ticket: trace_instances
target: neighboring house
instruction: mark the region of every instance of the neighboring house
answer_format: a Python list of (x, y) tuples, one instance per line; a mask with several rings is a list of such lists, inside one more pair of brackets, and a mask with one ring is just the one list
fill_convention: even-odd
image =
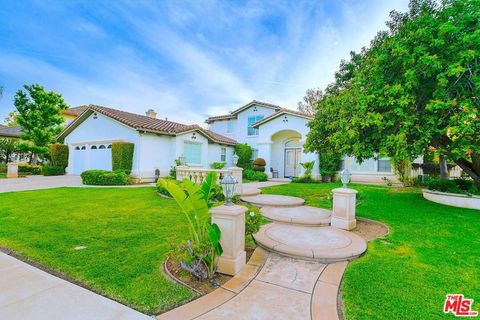
[(314, 177), (319, 178), (318, 159), (318, 154), (305, 152), (303, 147), (309, 130), (307, 123), (312, 117), (304, 113), (280, 107), (280, 106), (254, 100), (226, 115), (211, 117), (206, 120), (210, 130), (234, 139), (240, 143), (248, 143), (254, 150), (253, 158), (260, 157), (266, 161), (267, 175), (272, 176), (270, 170), (278, 171), (278, 177), (295, 177), (303, 174), (303, 168), (299, 163), (309, 161), (316, 161), (313, 173)]
[(1, 125), (0, 128), (0, 138), (15, 138), (19, 139), (20, 137), (21, 131), (21, 127), (19, 126), (5, 126)]
[(64, 110), (61, 111), (63, 119), (64, 119), (65, 125), (68, 125), (74, 120), (89, 107), (87, 106), (77, 106), (79, 107), (75, 107)]
[(188, 166), (206, 168), (213, 162), (226, 162), (227, 166), (231, 166), (236, 141), (232, 138), (227, 137), (202, 128), (197, 125), (187, 125), (156, 118), (156, 113), (150, 109), (145, 116), (114, 109), (89, 104), (85, 110), (64, 129), (59, 135), (69, 147), (69, 165), (66, 173), (78, 175), (86, 170), (93, 169), (111, 170), (111, 142), (124, 141), (134, 143), (134, 153), (132, 175), (145, 180), (154, 179), (157, 168), (161, 176), (167, 176), (176, 159), (183, 156)]

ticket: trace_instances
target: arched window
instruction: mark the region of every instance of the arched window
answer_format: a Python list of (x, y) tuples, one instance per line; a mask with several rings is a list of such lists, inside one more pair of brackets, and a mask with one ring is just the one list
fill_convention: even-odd
[(100, 144), (99, 149), (106, 149), (105, 145), (101, 145)]
[(76, 145), (75, 150), (80, 150), (80, 148), (81, 147), (77, 146)]
[(82, 150), (86, 150), (86, 146), (82, 146), (81, 149)]
[(111, 149), (111, 144), (109, 144), (108, 147), (108, 149)]
[(285, 148), (301, 148), (302, 146), (299, 140), (290, 140), (285, 143)]
[(95, 145), (91, 146), (91, 149), (97, 149), (97, 147), (98, 146)]

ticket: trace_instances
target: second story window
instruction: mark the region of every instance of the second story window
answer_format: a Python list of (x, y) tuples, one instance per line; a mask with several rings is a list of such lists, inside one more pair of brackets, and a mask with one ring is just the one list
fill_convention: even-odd
[(253, 124), (258, 121), (262, 120), (265, 117), (263, 116), (251, 116), (249, 117), (248, 118), (248, 124), (247, 135), (250, 136), (254, 136), (258, 135), (259, 130), (256, 128), (252, 127)]
[(227, 123), (227, 127), (226, 132), (227, 134), (231, 134), (234, 133), (234, 122), (232, 121), (228, 121)]

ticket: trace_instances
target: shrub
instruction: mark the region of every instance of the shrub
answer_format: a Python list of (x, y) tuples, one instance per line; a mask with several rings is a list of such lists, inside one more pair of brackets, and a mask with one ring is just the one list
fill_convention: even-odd
[(43, 175), (46, 176), (53, 176), (64, 175), (65, 173), (65, 167), (61, 166), (44, 166), (43, 169)]
[(69, 150), (67, 145), (61, 144), (52, 144), (50, 147), (50, 154), (52, 165), (56, 167), (61, 167), (66, 168), (68, 165)]
[(83, 184), (88, 185), (126, 185), (130, 183), (130, 177), (124, 171), (120, 170), (116, 171), (96, 170), (87, 170), (82, 173), (81, 176)]
[(111, 150), (112, 154), (112, 170), (114, 171), (123, 170), (126, 174), (130, 174), (132, 169), (134, 149), (134, 144), (129, 142), (113, 142)]
[(170, 169), (169, 174), (170, 177), (174, 179), (176, 179), (176, 166), (172, 166)]
[(0, 165), (0, 173), (7, 173), (7, 165)]
[(448, 179), (444, 179), (437, 177), (427, 177), (424, 182), (426, 186), (429, 190), (452, 193), (460, 193), (473, 194), (477, 195), (480, 194), (480, 190), (476, 186), (473, 180), (464, 179), (462, 178), (450, 180)]
[(164, 186), (164, 182), (163, 184), (162, 180), (167, 180), (176, 184), (177, 184), (181, 183), (175, 179), (177, 178), (173, 178), (169, 176), (169, 177), (162, 178), (157, 181), (156, 188), (158, 193), (165, 196), (170, 197), (171, 197), (170, 193), (168, 191)]
[(267, 181), (268, 179), (268, 175), (263, 172), (255, 171), (252, 169), (248, 168), (243, 171), (243, 177), (246, 179), (253, 181)]
[(226, 164), (225, 162), (214, 162), (210, 164), (210, 167), (213, 169), (217, 169), (219, 170), (225, 168)]
[(252, 235), (258, 232), (260, 228), (262, 220), (262, 216), (258, 209), (253, 207), (252, 206), (252, 210), (248, 210), (245, 214), (245, 235), (248, 236)]
[(20, 164), (19, 164), (18, 168), (18, 172), (24, 174), (38, 175), (42, 173), (42, 166), (38, 165)]
[(256, 158), (253, 162), (253, 167), (255, 171), (264, 172), (265, 170), (266, 163), (264, 159), (262, 158)]
[(294, 177), (292, 180), (293, 183), (310, 183), (314, 182), (313, 178), (309, 175), (303, 175), (305, 176), (298, 177)]
[(238, 157), (239, 157), (238, 161), (237, 166), (245, 169), (251, 167), (251, 158), (253, 153), (253, 149), (246, 143), (242, 144), (237, 144), (235, 147), (235, 152)]

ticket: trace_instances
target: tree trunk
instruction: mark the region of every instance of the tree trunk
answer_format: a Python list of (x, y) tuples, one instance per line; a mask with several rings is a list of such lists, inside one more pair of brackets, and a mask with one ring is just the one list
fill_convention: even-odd
[(31, 164), (33, 165), (37, 165), (38, 160), (38, 156), (37, 153), (32, 153)]
[(440, 154), (439, 159), (440, 175), (442, 179), (448, 179), (449, 177), (448, 173), (448, 169), (446, 159), (444, 154)]

